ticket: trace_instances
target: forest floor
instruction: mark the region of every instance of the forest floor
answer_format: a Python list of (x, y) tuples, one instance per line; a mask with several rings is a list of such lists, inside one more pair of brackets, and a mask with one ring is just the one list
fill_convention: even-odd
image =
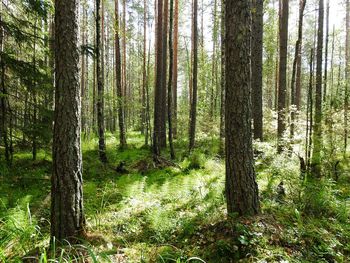
[[(97, 138), (84, 139), (83, 145), (84, 187), (84, 200), (87, 223), (88, 241), (81, 246), (67, 245), (59, 253), (54, 254), (47, 250), (49, 243), (50, 191), (51, 158), (50, 151), (41, 150), (36, 161), (32, 162), (29, 150), (15, 153), (13, 166), (10, 170), (0, 163), (0, 262), (20, 262), (32, 258), (34, 262), (50, 262), (49, 258), (62, 262), (73, 262), (79, 254), (89, 262), (235, 262), (239, 260), (246, 262), (350, 262), (350, 222), (349, 218), (350, 200), (350, 174), (346, 162), (339, 165), (340, 178), (336, 184), (330, 177), (316, 182), (306, 182), (300, 179), (298, 156), (276, 155), (274, 145), (267, 143), (256, 143), (256, 167), (262, 210), (261, 215), (255, 218), (237, 218), (234, 214), (227, 218), (224, 195), (224, 160), (214, 153), (218, 153), (218, 141), (211, 139), (199, 141), (195, 152), (188, 157), (186, 141), (177, 141), (175, 145), (177, 152), (176, 165), (162, 168), (154, 167), (149, 149), (143, 146), (143, 137), (135, 133), (129, 133), (127, 150), (121, 151), (116, 148), (117, 140), (113, 135), (107, 135), (107, 152), (109, 164), (104, 166), (98, 161)], [(286, 193), (285, 197), (278, 193), (278, 185), (283, 181)], [(118, 173), (115, 169), (123, 162), (124, 166)]]

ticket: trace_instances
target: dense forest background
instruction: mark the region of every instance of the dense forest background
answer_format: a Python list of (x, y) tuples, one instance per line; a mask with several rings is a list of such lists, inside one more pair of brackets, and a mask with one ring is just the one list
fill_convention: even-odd
[(0, 0), (0, 262), (239, 262), (348, 262), (350, 255), (349, 199), (349, 141), (350, 1), (310, 0), (190, 0)]

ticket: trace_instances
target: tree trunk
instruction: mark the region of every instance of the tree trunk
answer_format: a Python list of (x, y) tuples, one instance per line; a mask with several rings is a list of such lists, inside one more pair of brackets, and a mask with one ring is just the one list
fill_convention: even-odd
[(253, 0), (252, 3), (253, 3), (252, 24), (252, 53), (251, 51), (252, 67), (252, 96), (253, 114), (254, 136), (255, 139), (263, 140), (263, 96), (262, 81), (263, 51), (263, 0)]
[(99, 146), (98, 144), (99, 156), (101, 162), (106, 163), (107, 161), (105, 142), (104, 127), (104, 80), (102, 62), (103, 55), (101, 51), (101, 37), (101, 28), (100, 24), (101, 20), (100, 7), (100, 0), (96, 0), (96, 55), (95, 53), (96, 59), (96, 64), (97, 86), (97, 122), (98, 126)]
[(162, 105), (162, 92), (163, 84), (162, 86), (163, 60), (163, 51), (162, 47), (163, 41), (162, 33), (163, 29), (163, 0), (158, 0), (157, 9), (157, 15), (156, 38), (156, 61), (155, 65), (156, 69), (155, 84), (154, 115), (154, 121), (153, 144), (153, 153), (156, 157), (160, 155), (161, 143), (161, 130), (162, 114), (161, 112), (163, 108)]
[(219, 154), (223, 156), (225, 151), (225, 142), (224, 144), (225, 136), (225, 84), (225, 31), (225, 22), (224, 24), (225, 18), (225, 0), (221, 0), (221, 78), (220, 87), (221, 85), (220, 94), (220, 128), (219, 141), (220, 139), (219, 146)]
[[(295, 48), (295, 54), (293, 64), (292, 76), (291, 85), (291, 102), (293, 108), (295, 104), (297, 111), (300, 106), (301, 71), (301, 50), (302, 46), (303, 24), (303, 19), (306, 2), (306, 0), (300, 0), (299, 7), (299, 14), (298, 33), (298, 37)], [(292, 139), (294, 137), (295, 117), (295, 108), (291, 109), (291, 120), (290, 135)]]
[(172, 83), (173, 81), (172, 87), (173, 93), (172, 97), (173, 101), (173, 115), (172, 113), (173, 119), (173, 134), (175, 139), (177, 136), (177, 91), (178, 71), (178, 37), (179, 17), (179, 5), (178, 1), (180, 0), (175, 0), (174, 19), (174, 29), (173, 50), (173, 78)]
[(327, 0), (326, 7), (326, 34), (325, 39), (326, 37), (325, 44), (325, 50), (324, 73), (324, 80), (323, 87), (324, 85), (323, 94), (323, 102), (327, 102), (327, 90), (328, 82), (327, 84), (328, 78), (328, 54), (329, 36), (329, 15), (330, 7), (329, 0)]
[(118, 0), (115, 0), (115, 60), (116, 82), (116, 86), (118, 106), (118, 114), (119, 132), (119, 136), (120, 148), (123, 149), (127, 146), (125, 126), (125, 109), (124, 105), (125, 101), (123, 94), (122, 81), (122, 73), (121, 64), (122, 66), (121, 60), (120, 45), (119, 28), (120, 30), (119, 23), (119, 5)]
[(194, 0), (193, 11), (193, 66), (192, 85), (193, 91), (191, 104), (190, 111), (190, 123), (189, 144), (189, 151), (193, 151), (195, 144), (196, 127), (197, 109), (197, 86), (198, 64), (198, 0)]
[(320, 164), (321, 164), (322, 132), (322, 79), (323, 49), (323, 39), (324, 5), (323, 0), (320, 0), (319, 3), (318, 28), (317, 40), (316, 69), (316, 83), (315, 106), (315, 113), (314, 118), (315, 122), (313, 128), (313, 140), (314, 146), (312, 156), (312, 172), (315, 177), (321, 177), (321, 169)]
[(173, 110), (172, 99), (172, 91), (173, 69), (173, 38), (172, 34), (173, 24), (173, 20), (174, 14), (173, 16), (174, 9), (173, 11), (174, 0), (170, 0), (170, 13), (169, 34), (169, 70), (168, 91), (168, 129), (169, 129), (168, 133), (171, 159), (175, 159), (175, 155), (173, 143), (173, 131), (172, 114)]
[(168, 14), (169, 4), (168, 0), (164, 0), (164, 4), (163, 9), (164, 9), (163, 16), (162, 47), (162, 92), (161, 99), (162, 97), (161, 106), (162, 107), (161, 114), (161, 121), (160, 126), (161, 124), (160, 136), (161, 134), (160, 141), (160, 145), (162, 148), (166, 147), (166, 133), (167, 105), (167, 70), (167, 46), (168, 40), (167, 42), (168, 24)]
[(285, 112), (286, 103), (287, 83), (286, 73), (287, 69), (287, 59), (288, 37), (288, 28), (289, 6), (289, 0), (283, 0), (279, 3), (283, 5), (280, 6), (281, 12), (280, 19), (279, 42), (279, 53), (280, 51), (279, 60), (279, 74), (278, 97), (278, 153), (282, 152), (283, 148), (283, 137), (286, 129)]
[(83, 207), (82, 168), (82, 160), (80, 140), (81, 124), (81, 111), (79, 77), (79, 58), (78, 35), (78, 0), (61, 0), (55, 2), (55, 52), (56, 78), (55, 87), (56, 91), (55, 104), (54, 127), (53, 154), (53, 170), (51, 194), (51, 240), (55, 239), (60, 241), (67, 240), (70, 242), (77, 242), (83, 236), (84, 232), (85, 221)]
[(250, 1), (246, 0), (239, 0), (235, 1), (226, 1), (225, 10), (225, 44), (226, 102), (225, 110), (226, 138), (226, 184), (225, 188), (228, 214), (237, 213), (240, 215), (254, 215), (259, 213), (259, 207), (258, 188), (255, 177), (252, 143), (251, 118), (250, 85), (250, 47), (251, 33), (250, 29), (251, 19), (250, 9), (251, 11)]

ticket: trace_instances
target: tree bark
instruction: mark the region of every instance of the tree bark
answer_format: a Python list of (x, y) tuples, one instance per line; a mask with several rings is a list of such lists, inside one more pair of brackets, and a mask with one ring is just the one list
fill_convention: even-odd
[(115, 60), (116, 82), (116, 86), (118, 106), (118, 112), (119, 136), (120, 148), (123, 149), (127, 146), (125, 126), (125, 110), (124, 103), (125, 103), (123, 94), (122, 81), (121, 57), (120, 46), (120, 39), (119, 32), (120, 28), (119, 25), (119, 4), (118, 0), (115, 0)]
[(189, 144), (189, 150), (190, 152), (194, 149), (195, 143), (196, 128), (197, 108), (197, 92), (198, 58), (198, 0), (194, 0), (193, 11), (193, 65), (192, 86), (193, 90), (192, 99), (190, 107), (190, 121)]
[[(306, 2), (306, 0), (300, 0), (299, 7), (299, 13), (298, 34), (298, 38), (295, 47), (295, 54), (293, 64), (292, 76), (291, 85), (291, 103), (293, 108), (295, 104), (296, 106), (297, 111), (299, 106), (300, 108), (301, 76), (301, 51), (302, 45), (303, 25), (303, 21), (304, 13)], [(294, 137), (295, 117), (295, 109), (291, 109), (291, 120), (290, 135), (292, 139)]]
[(95, 53), (96, 59), (96, 65), (97, 87), (97, 119), (98, 129), (99, 143), (98, 148), (100, 161), (106, 164), (107, 160), (105, 142), (104, 127), (104, 80), (102, 63), (102, 59), (103, 55), (101, 51), (101, 37), (101, 27), (100, 0), (96, 0), (96, 49)]
[(249, 0), (239, 0), (235, 1), (226, 1), (225, 8), (225, 45), (226, 101), (225, 111), (226, 137), (226, 184), (225, 188), (228, 213), (237, 213), (240, 215), (254, 215), (260, 212), (258, 193), (258, 188), (255, 177), (252, 143), (251, 118), (250, 86), (251, 80), (250, 73), (250, 65), (251, 61), (250, 52), (251, 30), (250, 32), (251, 16), (250, 12), (251, 8)]
[(161, 104), (162, 104), (162, 90), (163, 86), (162, 83), (163, 51), (162, 46), (163, 40), (162, 36), (163, 26), (163, 0), (158, 0), (157, 7), (157, 15), (156, 38), (156, 61), (155, 65), (156, 69), (155, 84), (154, 115), (154, 121), (153, 144), (153, 153), (157, 158), (160, 154), (161, 144), (161, 130), (162, 114), (161, 112), (163, 108)]
[(179, 5), (178, 1), (180, 0), (175, 0), (174, 19), (174, 29), (173, 50), (173, 76), (172, 83), (173, 81), (172, 87), (173, 93), (172, 97), (173, 103), (173, 115), (172, 113), (173, 121), (173, 134), (175, 139), (177, 136), (177, 91), (178, 71), (178, 37), (179, 17)]
[(280, 2), (281, 6), (280, 5), (281, 12), (280, 19), (279, 42), (279, 74), (278, 97), (278, 135), (277, 133), (278, 139), (278, 153), (282, 152), (283, 148), (283, 137), (286, 129), (285, 110), (286, 104), (287, 82), (286, 72), (287, 70), (287, 59), (288, 37), (288, 28), (289, 6), (289, 0), (283, 0)]
[(321, 159), (322, 137), (321, 139), (322, 133), (322, 75), (323, 53), (323, 36), (324, 14), (324, 4), (323, 0), (319, 0), (318, 30), (317, 38), (316, 65), (316, 82), (315, 105), (315, 111), (314, 120), (315, 120), (313, 128), (313, 140), (314, 146), (312, 156), (312, 162), (311, 166), (313, 175), (316, 177), (321, 177)]
[(262, 84), (263, 48), (263, 0), (253, 0), (252, 11), (252, 50), (251, 54), (252, 64), (252, 94), (253, 118), (254, 134), (254, 138), (263, 141), (263, 89)]
[(173, 58), (174, 60), (173, 53), (173, 38), (172, 34), (174, 13), (174, 0), (170, 0), (170, 13), (169, 18), (170, 16), (169, 29), (169, 70), (168, 91), (168, 135), (171, 159), (175, 159), (175, 153), (173, 143), (173, 122), (172, 118), (173, 106), (172, 102), (173, 102), (172, 95), (172, 91), (173, 69), (173, 62), (174, 64)]
[(55, 2), (55, 63), (56, 67), (54, 131), (53, 152), (53, 170), (51, 194), (51, 240), (55, 239), (60, 241), (67, 240), (70, 242), (78, 242), (78, 238), (82, 237), (84, 233), (85, 220), (83, 208), (82, 167), (81, 140), (80, 136), (81, 130), (81, 110), (79, 78), (79, 58), (78, 35), (78, 0), (61, 0)]

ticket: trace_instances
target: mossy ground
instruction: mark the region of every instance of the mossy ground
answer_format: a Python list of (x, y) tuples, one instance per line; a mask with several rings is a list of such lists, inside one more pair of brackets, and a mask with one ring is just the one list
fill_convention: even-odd
[[(108, 133), (107, 146), (108, 165), (101, 164), (98, 158), (96, 138), (85, 138), (83, 142), (84, 180), (84, 199), (87, 222), (88, 240), (82, 246), (87, 252), (84, 257), (90, 262), (233, 262), (240, 260), (248, 262), (348, 262), (350, 258), (350, 226), (349, 217), (350, 193), (348, 168), (346, 162), (341, 165), (342, 172), (339, 182), (335, 184), (329, 177), (317, 182), (306, 182), (300, 179), (297, 156), (276, 156), (273, 145), (266, 143), (259, 143), (255, 145), (259, 153), (256, 158), (256, 167), (261, 198), (262, 214), (255, 218), (237, 218), (233, 214), (228, 218), (225, 211), (224, 186), (225, 171), (224, 160), (217, 156), (218, 142), (214, 139), (198, 141), (196, 152), (188, 156), (186, 142), (178, 140), (175, 145), (177, 152), (176, 166), (159, 168), (153, 166), (150, 150), (143, 146), (143, 137), (137, 133), (129, 133), (128, 149), (122, 151), (117, 148), (117, 139)], [(80, 248), (68, 245), (60, 253), (54, 254), (47, 251), (49, 243), (49, 221), (51, 158), (49, 152), (39, 151), (37, 162), (33, 162), (29, 151), (15, 154), (13, 167), (9, 169), (2, 164), (0, 180), (0, 262), (21, 262), (25, 256), (31, 255), (36, 261), (49, 262), (50, 257), (62, 262), (74, 261), (74, 253)], [(286, 196), (284, 200), (277, 200), (277, 186), (282, 180), (285, 186)], [(118, 173), (115, 169), (121, 162), (125, 162), (126, 173)]]

